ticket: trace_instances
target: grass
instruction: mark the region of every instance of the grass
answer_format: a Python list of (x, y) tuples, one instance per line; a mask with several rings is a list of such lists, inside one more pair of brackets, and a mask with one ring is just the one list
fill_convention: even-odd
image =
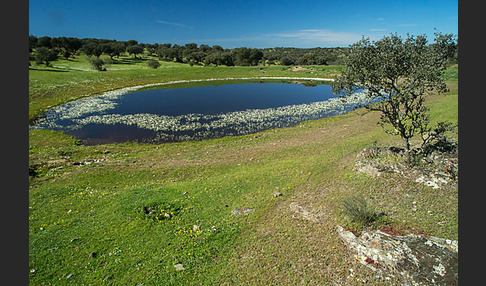
[[(336, 233), (336, 224), (354, 227), (342, 212), (342, 201), (349, 196), (358, 196), (367, 200), (370, 207), (388, 214), (387, 228), (400, 233), (424, 233), (450, 239), (458, 239), (457, 190), (435, 190), (392, 174), (376, 178), (353, 171), (354, 158), (359, 151), (377, 141), (383, 146), (400, 144), (400, 139), (385, 134), (376, 123), (380, 115), (376, 113), (357, 110), (344, 115), (302, 123), (294, 127), (272, 130), (245, 136), (158, 145), (130, 143), (89, 146), (79, 145), (76, 140), (59, 132), (40, 130), (29, 130), (29, 165), (33, 172), (29, 182), (29, 278), (32, 285), (60, 284), (157, 285), (321, 285), (326, 284), (363, 285), (369, 283), (388, 285), (394, 281), (381, 280), (349, 254)], [(292, 72), (280, 66), (265, 67), (263, 71), (256, 67), (193, 67), (170, 63), (155, 70), (145, 68), (143, 61), (130, 69), (122, 63), (105, 72), (82, 70), (85, 61), (81, 58), (74, 63), (43, 70), (30, 70), (30, 118), (49, 107), (83, 96), (123, 86), (179, 79), (268, 75), (277, 76), (309, 76), (308, 71)], [(433, 120), (457, 122), (457, 82), (449, 81), (450, 93), (432, 96), (428, 102)], [(319, 223), (293, 218), (288, 206), (292, 201), (310, 210), (322, 210), (327, 214), (324, 223)], [(318, 71), (311, 76), (330, 77), (339, 67), (315, 67)], [(231, 209), (252, 207), (255, 211), (247, 215), (234, 216)], [(177, 272), (173, 266), (180, 262), (185, 270)], [(275, 191), (281, 192), (283, 196), (273, 197)], [(67, 70), (61, 73), (45, 70)]]
[(73, 60), (62, 60), (52, 63), (53, 68), (45, 68), (45, 66), (31, 66), (29, 72), (29, 121), (33, 119), (51, 107), (86, 96), (97, 94), (117, 88), (178, 80), (217, 78), (246, 77), (281, 76), (306, 77), (318, 77), (331, 78), (339, 72), (341, 66), (328, 66), (318, 67), (313, 71), (307, 70), (295, 72), (288, 67), (277, 66), (255, 67), (228, 67), (224, 66), (212, 67), (195, 66), (191, 67), (187, 64), (162, 62), (158, 69), (152, 69), (147, 66), (148, 60), (153, 58), (135, 59), (128, 57), (115, 58), (115, 63), (108, 67), (108, 72), (101, 72), (92, 70), (86, 57), (80, 56)]
[(343, 199), (343, 211), (346, 216), (352, 221), (360, 224), (361, 225), (367, 226), (372, 223), (376, 221), (378, 217), (374, 210), (370, 208), (368, 201), (362, 197), (358, 197), (354, 196), (355, 197), (348, 197)]

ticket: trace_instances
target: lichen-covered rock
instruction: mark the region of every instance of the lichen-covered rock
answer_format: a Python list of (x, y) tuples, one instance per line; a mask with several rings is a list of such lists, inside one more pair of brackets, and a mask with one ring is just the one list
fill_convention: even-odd
[(396, 275), (405, 283), (413, 285), (456, 285), (458, 278), (458, 242), (451, 240), (428, 236), (411, 234), (406, 236), (397, 236), (388, 234), (378, 230), (364, 232), (359, 236), (355, 236), (352, 232), (344, 230), (342, 227), (338, 226), (338, 233), (360, 262), (365, 265), (383, 275), (391, 274)]
[(456, 148), (449, 152), (443, 152), (435, 151), (425, 157), (419, 153), (414, 155), (422, 162), (412, 165), (406, 164), (405, 153), (404, 149), (393, 147), (373, 147), (363, 149), (356, 157), (356, 161), (354, 166), (356, 171), (375, 176), (379, 176), (385, 173), (392, 173), (399, 174), (414, 181), (431, 187), (435, 189), (449, 187), (456, 188), (458, 179), (457, 176), (458, 167), (457, 152)]
[(254, 211), (254, 208), (248, 207), (247, 208), (237, 209), (233, 209), (232, 212), (234, 215), (239, 215), (243, 214), (246, 215)]

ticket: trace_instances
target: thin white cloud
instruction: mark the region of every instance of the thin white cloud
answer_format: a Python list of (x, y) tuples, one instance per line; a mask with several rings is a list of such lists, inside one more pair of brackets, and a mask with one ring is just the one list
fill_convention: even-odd
[(170, 25), (183, 27), (193, 29), (193, 28), (194, 27), (190, 26), (184, 24), (172, 22), (169, 22), (161, 20), (156, 20), (157, 23), (165, 24)]
[(417, 25), (415, 24), (398, 24), (394, 26), (403, 27), (413, 27)]
[(384, 21), (386, 19), (382, 18), (376, 18), (377, 21)]
[(378, 32), (387, 31), (387, 29), (369, 29), (370, 32)]
[[(209, 44), (219, 44), (228, 48), (239, 47), (269, 48), (274, 47), (293, 47), (302, 48), (325, 47), (343, 47), (348, 46), (360, 40), (364, 35), (350, 32), (343, 32), (319, 29), (305, 29), (301, 30), (273, 33), (246, 35), (238, 37), (228, 37), (196, 39), (193, 39), (193, 41)], [(373, 37), (376, 35), (368, 35)]]
[(268, 36), (278, 39), (291, 39), (293, 43), (297, 43), (301, 46), (315, 47), (316, 46), (344, 46), (349, 45), (361, 39), (361, 35), (355, 33), (347, 32), (341, 32), (329, 30), (317, 29), (308, 29), (304, 30), (300, 30), (282, 33), (275, 33)]

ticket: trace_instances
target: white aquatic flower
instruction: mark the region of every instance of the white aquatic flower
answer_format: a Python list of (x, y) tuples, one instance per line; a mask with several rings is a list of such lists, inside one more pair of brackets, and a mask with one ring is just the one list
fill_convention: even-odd
[[(148, 129), (156, 132), (156, 140), (175, 140), (179, 141), (222, 136), (227, 135), (242, 135), (269, 129), (293, 125), (304, 120), (316, 119), (324, 116), (341, 114), (355, 106), (368, 103), (372, 101), (364, 92), (356, 93), (349, 97), (344, 102), (339, 98), (333, 98), (323, 101), (297, 105), (292, 105), (275, 108), (245, 110), (213, 115), (191, 114), (176, 116), (169, 116), (143, 113), (126, 115), (116, 114), (106, 114), (106, 111), (116, 108), (116, 101), (121, 95), (138, 90), (142, 88), (196, 81), (210, 81), (223, 79), (202, 79), (204, 80), (178, 81), (166, 83), (158, 83), (120, 89), (106, 92), (101, 95), (85, 98), (56, 107), (48, 111), (31, 129), (52, 129), (69, 130), (78, 129), (88, 124), (122, 124), (135, 126), (139, 128)], [(257, 79), (314, 80), (325, 80), (327, 79), (281, 77), (277, 78), (263, 77)], [(59, 120), (69, 120), (74, 123), (70, 125), (59, 124)], [(225, 80), (230, 80), (238, 78), (228, 78)], [(182, 134), (188, 132), (193, 135)], [(242, 78), (246, 79), (256, 79), (254, 78)]]
[[(208, 137), (207, 135), (220, 129), (229, 128), (237, 129), (237, 134), (246, 134), (270, 128), (292, 125), (303, 120), (315, 119), (327, 114), (340, 114), (346, 111), (346, 106), (351, 106), (362, 102), (367, 98), (361, 94), (357, 94), (349, 98), (348, 102), (342, 103), (338, 98), (332, 98), (326, 101), (316, 102), (308, 104), (293, 105), (275, 108), (261, 109), (251, 109), (242, 111), (238, 111), (214, 115), (191, 114), (176, 116), (170, 116), (140, 113), (142, 114), (125, 115), (115, 114), (95, 115), (80, 119), (73, 119), (79, 125), (85, 125), (91, 123), (135, 125), (139, 128), (149, 129), (158, 132), (179, 132), (194, 131), (196, 136)], [(184, 135), (180, 139), (188, 137)], [(201, 124), (201, 120), (206, 121)]]

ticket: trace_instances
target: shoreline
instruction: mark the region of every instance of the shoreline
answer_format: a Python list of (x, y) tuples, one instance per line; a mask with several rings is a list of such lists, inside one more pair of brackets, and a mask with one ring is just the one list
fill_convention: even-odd
[(199, 82), (241, 80), (298, 80), (331, 81), (330, 79), (316, 78), (276, 77), (247, 77), (243, 78), (233, 78), (182, 80), (133, 86), (105, 92), (100, 95), (90, 96), (55, 107), (46, 112), (42, 118), (28, 128), (32, 129), (47, 129), (74, 132), (90, 124), (99, 124), (112, 125), (121, 124), (153, 131), (156, 136), (149, 140), (162, 141), (182, 141), (212, 138), (218, 134), (230, 135), (244, 135), (270, 129), (292, 126), (303, 121), (312, 120), (345, 113), (370, 101), (364, 93), (357, 93), (344, 102), (338, 97), (316, 102), (301, 104), (296, 104), (274, 108), (242, 110), (222, 114), (208, 115), (192, 113), (178, 116), (172, 116), (142, 113), (124, 115), (120, 114), (105, 114), (105, 111), (115, 108), (117, 104), (115, 100), (127, 93), (150, 87), (192, 82)]
[(86, 94), (79, 97), (73, 100), (63, 102), (55, 105), (49, 106), (42, 112), (33, 116), (33, 118), (29, 119), (29, 127), (37, 124), (44, 116), (44, 115), (57, 109), (62, 106), (81, 100), (98, 97), (99, 98), (104, 98), (113, 99), (124, 94), (146, 88), (176, 84), (184, 83), (199, 82), (242, 80), (294, 80), (317, 81), (326, 81), (333, 82), (335, 79), (323, 78), (297, 77), (229, 77), (225, 78), (213, 78), (199, 79), (177, 80), (172, 81), (151, 83), (142, 85), (138, 85), (111, 89), (100, 93)]
[(175, 84), (197, 82), (203, 82), (233, 80), (295, 80), (318, 81), (326, 81), (333, 82), (334, 79), (321, 78), (293, 77), (231, 77), (229, 78), (214, 78), (202, 79), (180, 80), (154, 83), (121, 88), (107, 91), (99, 94), (88, 95), (82, 98), (93, 96), (117, 96), (122, 95), (126, 93), (135, 91), (141, 89), (151, 87), (170, 85)]

